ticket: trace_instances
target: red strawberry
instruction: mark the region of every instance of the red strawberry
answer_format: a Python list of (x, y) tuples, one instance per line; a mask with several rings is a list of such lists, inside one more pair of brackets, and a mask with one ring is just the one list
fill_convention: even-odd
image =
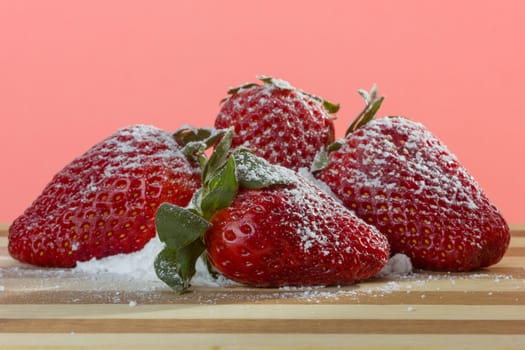
[(234, 127), (235, 133), (232, 143), (232, 147), (245, 146), (252, 149), (256, 155), (264, 158), (274, 164), (278, 164), (296, 170), (302, 167), (309, 168), (317, 152), (334, 141), (334, 133), (333, 118), (329, 113), (335, 113), (340, 107), (326, 101), (296, 89), (284, 81), (267, 77), (260, 77), (264, 84), (249, 84), (229, 90), (231, 96), (225, 99), (221, 109), (215, 121), (215, 127), (219, 129)]
[(13, 222), (9, 230), (9, 253), (22, 262), (43, 266), (74, 267), (76, 262), (139, 250), (155, 235), (155, 213), (159, 204), (165, 201), (186, 205), (200, 184), (200, 168), (197, 162), (186, 157), (182, 152), (182, 147), (172, 134), (151, 126), (137, 125), (121, 129), (80, 156), (58, 173), (29, 208)]
[(383, 99), (377, 97), (375, 86), (370, 94), (360, 91), (368, 105), (347, 132), (346, 138), (334, 144), (324, 163), (325, 168), (316, 172), (316, 177), (325, 182), (344, 204), (365, 221), (375, 226), (388, 237), (393, 253), (401, 252), (411, 257), (414, 267), (433, 270), (464, 271), (488, 266), (497, 263), (503, 256), (508, 246), (510, 238), (508, 226), (496, 207), (490, 201), (473, 178), (444, 144), (422, 125), (402, 117), (373, 118)]
[[(206, 248), (208, 260), (219, 272), (232, 280), (252, 286), (265, 287), (346, 284), (371, 277), (380, 271), (387, 261), (389, 249), (386, 237), (362, 221), (333, 198), (293, 171), (281, 166), (273, 165), (245, 150), (238, 149), (227, 159), (214, 153), (203, 172), (203, 187), (190, 207), (185, 208), (163, 203), (157, 214), (157, 230), (160, 238), (168, 245), (157, 257), (155, 265), (159, 278), (178, 291), (185, 291), (194, 272), (195, 261)], [(221, 142), (221, 147), (229, 142), (230, 131)], [(226, 154), (228, 146), (218, 151)]]

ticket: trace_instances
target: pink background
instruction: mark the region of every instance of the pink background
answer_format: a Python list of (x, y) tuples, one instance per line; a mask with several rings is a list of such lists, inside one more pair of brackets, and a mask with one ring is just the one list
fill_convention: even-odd
[(425, 124), (446, 143), (476, 178), (510, 223), (525, 223), (522, 200), (525, 196), (523, 155), (525, 150), (523, 92), (525, 77), (525, 1), (410, 1), (406, 0), (342, 1), (141, 1), (0, 0), (0, 148), (2, 163), (0, 175), (0, 222), (9, 223), (28, 206), (54, 174), (76, 156), (120, 127), (135, 123), (153, 124), (171, 131), (188, 122), (197, 126), (211, 125), (228, 87), (253, 80), (257, 74), (273, 75), (290, 81), (293, 85), (342, 104), (336, 125), (339, 137), (362, 105), (355, 89), (368, 88), (375, 82), (386, 97), (381, 114), (402, 114)]

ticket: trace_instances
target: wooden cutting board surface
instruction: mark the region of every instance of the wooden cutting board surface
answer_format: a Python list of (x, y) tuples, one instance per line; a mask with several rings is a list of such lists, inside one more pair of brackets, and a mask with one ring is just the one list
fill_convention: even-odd
[(190, 348), (201, 349), (304, 349), (327, 348), (406, 349), (464, 348), (487, 349), (525, 349), (525, 225), (513, 225), (511, 245), (504, 259), (498, 264), (485, 270), (458, 274), (415, 272), (406, 276), (375, 279), (350, 286), (335, 288), (306, 288), (252, 289), (239, 286), (211, 287), (200, 286), (183, 295), (177, 295), (160, 283), (145, 283), (141, 280), (106, 274), (87, 275), (64, 269), (41, 269), (22, 264), (12, 259), (7, 252), (7, 226), (3, 224), (0, 228), (0, 349), (40, 349), (44, 348), (87, 349), (125, 348), (166, 349)]

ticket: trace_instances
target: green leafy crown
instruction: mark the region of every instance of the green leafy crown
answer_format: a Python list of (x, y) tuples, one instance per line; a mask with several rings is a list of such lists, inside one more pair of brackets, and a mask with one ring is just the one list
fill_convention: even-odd
[[(205, 233), (212, 225), (210, 220), (216, 212), (231, 205), (237, 194), (239, 188), (258, 189), (280, 184), (289, 184), (292, 180), (289, 170), (269, 163), (265, 160), (256, 156), (249, 150), (245, 148), (230, 149), (233, 133), (233, 128), (225, 130), (199, 129), (185, 127), (176, 133), (176, 139), (185, 145), (186, 153), (198, 158), (202, 169), (202, 187), (195, 192), (188, 206), (183, 208), (170, 203), (164, 203), (159, 206), (156, 215), (156, 228), (159, 239), (166, 245), (156, 258), (154, 264), (155, 271), (158, 277), (175, 291), (182, 293), (189, 288), (190, 282), (196, 271), (195, 264), (200, 257), (205, 258)], [(215, 150), (208, 159), (205, 154), (205, 150), (215, 144)], [(208, 269), (213, 273), (211, 267), (207, 261)]]

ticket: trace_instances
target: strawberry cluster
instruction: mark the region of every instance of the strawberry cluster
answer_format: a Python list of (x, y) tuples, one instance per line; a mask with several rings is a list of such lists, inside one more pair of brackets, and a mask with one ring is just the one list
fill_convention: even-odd
[(80, 261), (139, 250), (156, 234), (166, 245), (154, 261), (158, 278), (180, 293), (189, 288), (198, 258), (206, 260), (211, 273), (219, 273), (237, 282), (259, 287), (322, 285), (343, 285), (370, 278), (383, 269), (390, 255), (401, 253), (408, 256), (415, 268), (444, 271), (468, 271), (490, 266), (501, 260), (509, 245), (510, 235), (507, 223), (473, 178), (441, 141), (421, 124), (402, 117), (374, 118), (383, 101), (374, 87), (370, 92), (359, 90), (365, 101), (365, 107), (348, 129), (343, 139), (334, 140), (333, 116), (339, 106), (273, 78), (261, 76), (261, 83), (248, 84), (230, 90), (217, 115), (214, 128), (200, 129), (184, 126), (173, 134), (150, 126), (137, 125), (121, 129), (74, 160), (56, 175), (30, 207), (14, 221), (9, 230), (9, 253), (20, 261), (36, 265), (70, 267)]

